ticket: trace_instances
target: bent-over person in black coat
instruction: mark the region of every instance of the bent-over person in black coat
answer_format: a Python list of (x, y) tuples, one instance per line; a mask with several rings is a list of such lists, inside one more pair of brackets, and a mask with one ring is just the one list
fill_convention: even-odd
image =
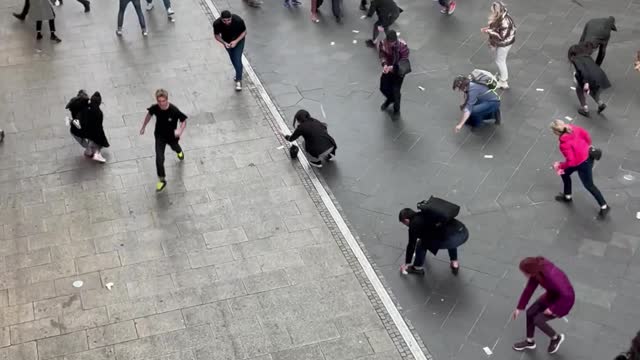
[(303, 136), (305, 149), (311, 165), (318, 168), (322, 167), (323, 160), (332, 161), (335, 157), (337, 146), (335, 141), (328, 133), (326, 124), (318, 120), (311, 117), (308, 111), (304, 110), (299, 110), (294, 117), (294, 127), (296, 122), (298, 123), (294, 131), (291, 135), (285, 135), (284, 138), (288, 141), (292, 142), (296, 140)]
[(588, 94), (595, 100), (598, 105), (598, 114), (605, 110), (606, 104), (600, 98), (601, 91), (610, 88), (611, 84), (606, 74), (594, 61), (589, 54), (591, 44), (584, 43), (571, 46), (568, 52), (568, 58), (574, 67), (576, 84), (576, 94), (580, 103), (580, 107), (578, 111), (581, 115), (589, 117), (589, 110), (586, 101), (586, 94)]
[(611, 31), (617, 31), (615, 24), (615, 18), (611, 16), (607, 18), (597, 18), (589, 20), (585, 25), (580, 39), (580, 43), (589, 43), (593, 44), (594, 48), (598, 48), (598, 54), (595, 62), (598, 66), (602, 65), (606, 52), (606, 48), (611, 35)]

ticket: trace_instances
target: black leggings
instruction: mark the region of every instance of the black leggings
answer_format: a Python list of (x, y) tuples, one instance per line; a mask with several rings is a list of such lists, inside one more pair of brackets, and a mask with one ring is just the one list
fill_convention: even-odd
[[(581, 106), (583, 107), (587, 105), (585, 93), (582, 87), (578, 86), (576, 88), (576, 94), (579, 100)], [(601, 102), (599, 95), (599, 89), (590, 89), (589, 95), (594, 99), (599, 106)]]
[[(49, 28), (52, 33), (56, 31), (55, 26), (55, 21), (54, 19), (50, 19), (49, 21), (48, 19), (49, 27)], [(37, 32), (41, 32), (42, 28), (42, 21), (38, 20), (40, 21), (36, 21), (36, 30)]]
[(166, 139), (156, 138), (155, 146), (156, 156), (156, 165), (157, 173), (158, 177), (163, 179), (166, 175), (164, 166), (165, 156), (165, 149), (168, 144), (174, 152), (179, 153), (183, 151), (179, 144), (178, 139), (174, 139), (170, 141), (164, 140)]
[(535, 327), (537, 327), (547, 335), (551, 338), (555, 337), (557, 333), (555, 331), (547, 322), (550, 320), (555, 319), (555, 316), (551, 315), (545, 315), (544, 312), (548, 307), (544, 301), (538, 300), (528, 308), (526, 312), (526, 336), (530, 339), (534, 337)]

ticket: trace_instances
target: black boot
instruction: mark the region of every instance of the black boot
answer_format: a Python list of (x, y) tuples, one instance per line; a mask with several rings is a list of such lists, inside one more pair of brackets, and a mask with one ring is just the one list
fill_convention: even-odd
[(22, 21), (24, 21), (26, 17), (26, 15), (14, 13), (13, 12), (13, 16), (19, 20)]
[(41, 40), (43, 37), (41, 32), (39, 30), (36, 35), (36, 40)]
[(598, 108), (598, 112), (599, 114), (603, 112), (606, 108), (608, 106), (604, 103), (603, 103), (601, 104), (600, 104)]
[(384, 111), (393, 103), (387, 99), (381, 106), (380, 108), (382, 112), (383, 111)]
[(91, 12), (90, 11), (90, 2), (87, 0), (78, 0), (84, 7), (84, 9), (85, 13)]
[(54, 32), (52, 32), (50, 38), (53, 41), (57, 43), (60, 43), (62, 40), (59, 38), (57, 36)]

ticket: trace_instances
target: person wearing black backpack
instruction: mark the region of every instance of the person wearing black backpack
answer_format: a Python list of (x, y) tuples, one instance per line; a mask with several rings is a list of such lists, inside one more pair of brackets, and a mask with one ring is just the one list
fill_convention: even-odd
[[(446, 249), (449, 254), (451, 271), (456, 276), (459, 271), (458, 253), (457, 248), (463, 244), (468, 240), (469, 234), (465, 225), (457, 219), (439, 216), (436, 211), (430, 211), (427, 207), (418, 212), (410, 208), (403, 208), (399, 214), (399, 221), (408, 227), (409, 238), (406, 250), (405, 259), (404, 263), (401, 267), (401, 271), (420, 275), (424, 275), (425, 271), (423, 266), (425, 261), (427, 251), (431, 251), (435, 256), (440, 249)], [(440, 203), (447, 203), (456, 206), (441, 199), (435, 199)]]
[(491, 86), (477, 81), (472, 81), (469, 76), (459, 75), (454, 79), (452, 88), (461, 92), (464, 94), (464, 102), (460, 105), (460, 109), (463, 113), (461, 118), (455, 128), (456, 133), (460, 131), (465, 124), (475, 128), (483, 124), (486, 120), (495, 119), (495, 125), (500, 125), (501, 121), (500, 103), (500, 98), (490, 86), (495, 87), (495, 81), (491, 80)]

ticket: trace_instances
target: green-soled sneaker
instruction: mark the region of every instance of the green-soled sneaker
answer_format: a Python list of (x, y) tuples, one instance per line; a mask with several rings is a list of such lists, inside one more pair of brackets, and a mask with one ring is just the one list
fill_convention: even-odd
[(156, 192), (160, 192), (165, 189), (165, 188), (167, 184), (166, 180), (161, 180), (157, 182), (156, 187)]
[(177, 158), (182, 161), (183, 159), (184, 161), (184, 154), (183, 152), (179, 152), (178, 154), (177, 152)]

